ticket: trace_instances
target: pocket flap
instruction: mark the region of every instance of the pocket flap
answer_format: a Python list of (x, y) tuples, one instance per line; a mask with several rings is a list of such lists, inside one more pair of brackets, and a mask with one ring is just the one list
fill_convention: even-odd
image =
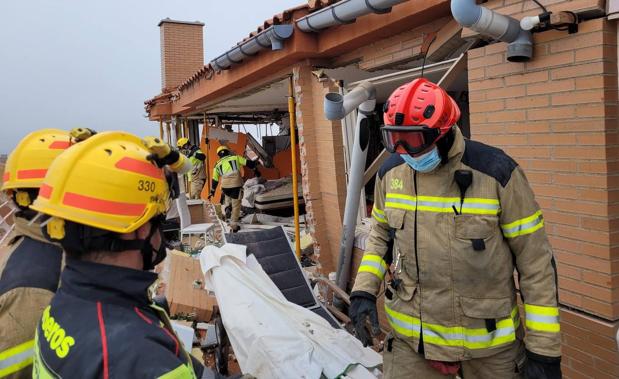
[(465, 315), (471, 318), (486, 319), (499, 319), (508, 317), (511, 315), (512, 307), (512, 299), (508, 297), (504, 298), (492, 299), (478, 298), (460, 297), (460, 301), (463, 312)]
[(397, 209), (392, 209), (388, 208), (386, 209), (385, 210), (385, 214), (387, 218), (388, 223), (391, 228), (398, 229), (402, 229), (404, 219), (406, 212), (405, 210)]
[(498, 227), (498, 219), (495, 217), (491, 217), (468, 215), (458, 215), (455, 219), (456, 237), (462, 239), (484, 239), (489, 238)]

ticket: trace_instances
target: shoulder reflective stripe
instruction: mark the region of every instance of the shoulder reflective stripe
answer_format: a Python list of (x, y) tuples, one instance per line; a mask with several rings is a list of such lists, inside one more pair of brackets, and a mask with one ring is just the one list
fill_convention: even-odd
[(38, 329), (35, 332), (34, 355), (33, 360), (32, 377), (39, 379), (56, 379), (60, 377), (60, 376), (51, 370), (47, 365), (40, 352), (39, 346)]
[(374, 206), (372, 211), (372, 215), (378, 222), (383, 223), (387, 223), (387, 219), (386, 219), (384, 211), (383, 211), (379, 209)]
[(452, 213), (454, 205), (457, 209), (461, 209), (463, 214), (499, 215), (500, 211), (500, 204), (498, 199), (482, 198), (465, 198), (461, 206), (459, 197), (452, 197), (414, 196), (392, 193), (387, 193), (385, 205), (388, 208), (393, 208), (409, 210), (415, 210), (440, 213)]
[(388, 267), (384, 260), (380, 256), (366, 253), (363, 257), (361, 262), (359, 268), (358, 272), (367, 272), (371, 273), (375, 275), (382, 281), (388, 268)]
[(424, 342), (436, 345), (445, 346), (461, 346), (471, 349), (483, 349), (493, 347), (512, 342), (516, 339), (515, 331), (519, 324), (518, 312), (516, 307), (511, 313), (511, 317), (498, 321), (496, 330), (488, 332), (486, 328), (480, 328), (472, 329), (459, 326), (446, 327), (439, 325), (421, 322), (418, 318), (397, 312), (385, 305), (386, 314), (389, 322), (394, 331), (401, 335), (408, 337), (419, 337), (422, 332)]
[(541, 210), (539, 210), (532, 215), (522, 219), (517, 220), (511, 223), (501, 225), (502, 230), (505, 237), (510, 238), (530, 234), (542, 228), (544, 224), (543, 218)]
[(158, 378), (163, 379), (182, 379), (195, 378), (195, 372), (191, 368), (184, 364), (181, 365), (163, 375)]
[(558, 307), (553, 307), (539, 306), (526, 304), (524, 305), (526, 317), (526, 328), (533, 331), (538, 331), (558, 333), (560, 330), (559, 315), (559, 311)]
[(32, 364), (34, 351), (34, 340), (30, 340), (26, 342), (13, 347), (4, 351), (0, 352), (0, 378), (16, 372)]

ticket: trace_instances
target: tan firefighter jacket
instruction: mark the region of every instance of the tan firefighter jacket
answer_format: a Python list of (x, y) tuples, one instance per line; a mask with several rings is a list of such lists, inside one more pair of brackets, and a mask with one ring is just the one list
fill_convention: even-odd
[[(546, 235), (542, 214), (522, 169), (501, 150), (464, 138), (456, 126), (454, 142), (448, 154), (449, 161), (430, 173), (415, 172), (396, 153), (380, 168), (376, 179), (372, 226), (366, 250), (359, 269), (353, 291), (365, 291), (376, 296), (388, 269), (384, 259), (391, 230), (395, 231), (394, 256), (391, 269), (402, 282), (385, 301), (385, 310), (394, 334), (399, 338), (411, 340), (416, 349), (422, 339), (426, 359), (456, 361), (489, 356), (508, 348), (516, 338), (522, 338), (522, 324), (517, 307), (514, 269), (517, 273), (526, 316), (526, 348), (535, 353), (551, 357), (560, 356), (559, 311), (557, 301), (556, 273), (551, 248)], [(454, 178), (456, 170), (469, 170), (473, 175), (462, 203), (460, 189)]]
[(0, 256), (0, 378), (32, 378), (32, 364), (35, 330), (43, 312), (58, 288), (60, 274), (63, 264), (62, 249), (57, 245), (52, 244), (43, 237), (40, 224), (36, 223), (29, 225), (29, 221), (21, 217), (15, 217), (15, 234), (7, 246), (2, 247)]

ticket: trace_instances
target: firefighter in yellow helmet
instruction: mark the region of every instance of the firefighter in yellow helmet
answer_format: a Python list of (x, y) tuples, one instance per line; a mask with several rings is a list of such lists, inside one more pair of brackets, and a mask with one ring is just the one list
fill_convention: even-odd
[(206, 182), (206, 170), (205, 163), (206, 155), (200, 150), (198, 146), (191, 144), (188, 138), (180, 138), (177, 142), (177, 146), (183, 154), (187, 156), (192, 166), (192, 170), (188, 173), (188, 177), (190, 184), (190, 190), (189, 192), (192, 199), (199, 199), (203, 188)]
[(67, 255), (66, 266), (61, 276), (62, 285), (44, 311), (37, 328), (34, 346), (34, 377), (41, 378), (78, 376), (88, 378), (123, 378), (150, 377), (199, 378), (204, 370), (182, 347), (164, 310), (153, 303), (149, 292), (158, 276), (149, 271), (166, 257), (166, 247), (160, 227), (171, 197), (169, 181), (177, 175), (166, 175), (164, 168), (183, 174), (190, 168), (186, 158), (156, 138), (141, 139), (131, 134), (120, 132), (103, 132), (71, 148), (57, 158), (49, 169), (41, 187), (40, 195), (31, 208), (51, 217), (42, 230), (47, 238), (61, 245)]
[(222, 145), (217, 148), (217, 154), (220, 158), (215, 165), (213, 171), (209, 199), (213, 196), (220, 181), (225, 200), (224, 205), (230, 204), (232, 208), (230, 227), (235, 232), (240, 229), (238, 222), (240, 216), (243, 181), (241, 174), (241, 167), (244, 166), (254, 170), (255, 175), (259, 178), (260, 174), (257, 168), (257, 163), (241, 156), (232, 154), (230, 150), (227, 146)]
[[(461, 115), (458, 106), (445, 90), (425, 79), (416, 79), (394, 91), (384, 108), (383, 143), (392, 156), (379, 169), (376, 179), (372, 225), (367, 245), (353, 287), (349, 312), (358, 335), (367, 343), (371, 342), (364, 327), (366, 316), (377, 327), (376, 298), (386, 277), (385, 310), (392, 331), (386, 340), (383, 358), (385, 379), (406, 378), (498, 378), (557, 379), (561, 377), (561, 341), (555, 265), (552, 250), (544, 229), (544, 219), (523, 171), (514, 160), (499, 149), (464, 138), (456, 123)], [(525, 321), (519, 315), (517, 292), (524, 303)], [(388, 253), (390, 242), (394, 247), (391, 260)], [(519, 281), (518, 292), (514, 280), (515, 270)]]
[(41, 219), (35, 219), (37, 213), (29, 208), (39, 193), (39, 189), (47, 171), (54, 159), (73, 144), (89, 137), (96, 132), (86, 128), (75, 128), (70, 132), (54, 129), (44, 129), (33, 132), (23, 138), (9, 156), (5, 168), (1, 190), (12, 199), (17, 208), (14, 218), (14, 232), (6, 238), (9, 242), (0, 252), (0, 378), (31, 378), (34, 330), (45, 306), (47, 306), (58, 286), (62, 263), (62, 251), (59, 245), (50, 243), (42, 234), (40, 228)]

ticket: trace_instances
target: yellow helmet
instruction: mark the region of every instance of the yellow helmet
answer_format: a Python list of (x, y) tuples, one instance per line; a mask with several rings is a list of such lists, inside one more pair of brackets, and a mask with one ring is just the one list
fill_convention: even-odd
[(184, 138), (179, 138), (177, 141), (177, 147), (180, 148), (182, 147), (190, 141), (188, 140), (190, 139), (182, 137)]
[(7, 190), (25, 188), (39, 188), (49, 167), (55, 158), (71, 145), (70, 134), (66, 131), (55, 129), (43, 129), (31, 133), (24, 137), (10, 154), (6, 163), (1, 190), (5, 191)]
[[(131, 134), (122, 132), (104, 132), (95, 135), (61, 154), (51, 165), (39, 191), (39, 195), (31, 208), (39, 212), (76, 223), (118, 233), (126, 233), (134, 231), (154, 217), (166, 212), (169, 196), (169, 190), (163, 170), (147, 159), (151, 153), (144, 145), (141, 139)], [(53, 234), (54, 222), (47, 225), (49, 234)], [(64, 234), (63, 230), (54, 233), (61, 239), (60, 234)]]
[(219, 155), (220, 152), (224, 151), (228, 151), (230, 150), (226, 145), (222, 145), (217, 148), (216, 153)]

